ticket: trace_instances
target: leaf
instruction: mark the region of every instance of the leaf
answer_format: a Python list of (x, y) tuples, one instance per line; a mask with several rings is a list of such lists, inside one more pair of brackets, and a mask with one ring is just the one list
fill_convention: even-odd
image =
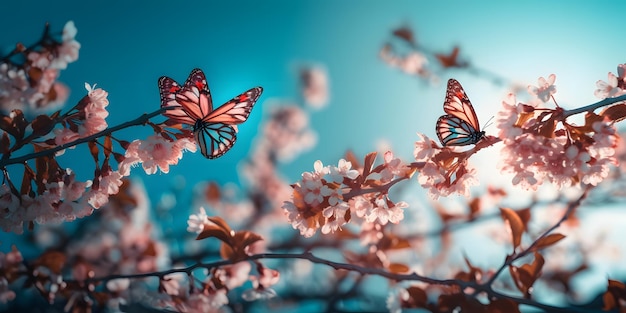
[(622, 104), (617, 104), (604, 109), (600, 113), (600, 115), (611, 120), (615, 122), (618, 122), (625, 119), (626, 117), (626, 104), (620, 103)]
[(211, 225), (204, 224), (204, 227), (201, 233), (199, 233), (195, 240), (199, 240), (214, 237), (221, 241), (226, 243), (230, 243), (231, 239), (231, 237), (230, 233), (225, 231), (224, 229)]
[(470, 212), (468, 218), (471, 221), (475, 219), (480, 212), (481, 210), (481, 199), (477, 197), (471, 200), (469, 204)]
[(487, 312), (490, 313), (520, 313), (519, 306), (519, 304), (509, 299), (496, 299), (491, 301), (489, 305), (487, 307)]
[(31, 183), (34, 178), (35, 178), (35, 174), (33, 170), (25, 163), (24, 162), (25, 171), (24, 169), (24, 174), (20, 190), (20, 194), (23, 195), (31, 195), (32, 191), (32, 187)]
[(39, 115), (32, 121), (31, 126), (34, 135), (38, 137), (48, 134), (53, 128), (55, 124), (53, 119), (51, 118), (47, 115)]
[(512, 277), (518, 289), (523, 293), (526, 298), (530, 297), (531, 288), (536, 280), (540, 277), (542, 268), (544, 264), (544, 260), (540, 253), (534, 252), (535, 260), (530, 264), (525, 264), (519, 267), (513, 266), (514, 265), (509, 266), (509, 270)]
[(219, 201), (221, 198), (221, 193), (220, 188), (218, 184), (214, 182), (209, 182), (204, 191), (205, 200), (210, 203), (214, 203)]
[(346, 161), (350, 162), (352, 166), (352, 168), (357, 169), (361, 166), (359, 161), (353, 151), (350, 150), (346, 151), (346, 152), (344, 157)]
[(537, 251), (550, 246), (565, 238), (566, 236), (561, 234), (555, 233), (557, 234), (551, 234), (544, 237), (536, 241), (535, 244), (531, 250), (532, 251)]
[(2, 132), (2, 136), (0, 139), (0, 153), (3, 154), (7, 154), (10, 150), (10, 139), (7, 132)]
[(372, 152), (370, 153), (369, 153), (365, 156), (364, 161), (363, 173), (362, 176), (365, 180), (370, 173), (373, 167), (377, 154), (377, 152)]
[(398, 263), (392, 263), (388, 265), (388, 270), (393, 273), (408, 273), (410, 269), (407, 265)]
[(524, 225), (521, 219), (516, 212), (510, 209), (506, 208), (500, 208), (501, 214), (504, 221), (508, 223), (511, 230), (512, 236), (512, 241), (514, 250), (520, 245), (521, 241), (521, 237), (524, 231)]
[(43, 253), (38, 259), (34, 261), (34, 266), (42, 266), (48, 268), (52, 272), (56, 274), (60, 274), (63, 267), (67, 258), (65, 254), (61, 252), (49, 250)]
[(99, 149), (97, 145), (96, 140), (93, 140), (88, 142), (88, 146), (91, 154), (96, 163), (98, 163), (98, 159)]
[(413, 32), (409, 27), (405, 26), (404, 26), (397, 29), (393, 30), (392, 34), (396, 37), (403, 40), (412, 45), (416, 44), (415, 43), (415, 40)]
[(406, 289), (409, 295), (409, 299), (405, 302), (408, 302), (410, 308), (424, 308), (427, 306), (428, 302), (428, 297), (426, 292), (421, 288), (416, 286), (412, 286)]
[(243, 247), (244, 248), (249, 246), (255, 243), (256, 242), (263, 240), (263, 237), (257, 234), (250, 231), (241, 231), (236, 233), (234, 237), (235, 239), (235, 244), (237, 244)]
[(213, 216), (215, 217), (208, 217), (208, 220), (212, 222), (219, 227), (223, 229), (227, 232), (230, 233), (232, 230), (226, 222), (225, 220), (218, 216)]
[(109, 135), (105, 136), (104, 141), (104, 148), (103, 152), (106, 158), (108, 158), (110, 155), (112, 151), (112, 141), (110, 133)]

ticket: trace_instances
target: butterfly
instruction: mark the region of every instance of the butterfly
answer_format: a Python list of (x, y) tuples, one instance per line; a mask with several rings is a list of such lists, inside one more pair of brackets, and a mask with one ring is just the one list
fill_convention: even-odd
[(163, 115), (169, 118), (171, 122), (185, 124), (192, 126), (195, 139), (200, 148), (201, 153), (207, 158), (211, 159), (218, 158), (231, 149), (236, 140), (237, 125), (246, 121), (254, 105), (263, 91), (263, 87), (255, 87), (235, 97), (219, 107), (214, 109), (211, 94), (204, 74), (200, 68), (193, 69), (182, 88), (176, 81), (164, 75), (158, 80), (158, 84), (161, 98), (161, 107), (172, 107), (176, 108), (165, 111)]
[(446, 114), (440, 117), (436, 124), (436, 132), (439, 139), (443, 146), (461, 146), (475, 144), (485, 137), (485, 132), (480, 130), (479, 122), (470, 100), (459, 82), (454, 79), (449, 79), (447, 86), (446, 97), (443, 107)]

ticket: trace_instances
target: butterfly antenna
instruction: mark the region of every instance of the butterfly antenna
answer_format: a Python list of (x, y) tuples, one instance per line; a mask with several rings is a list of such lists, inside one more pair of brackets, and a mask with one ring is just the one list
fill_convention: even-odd
[(483, 129), (488, 127), (489, 126), (493, 124), (491, 122), (494, 117), (495, 116), (491, 116), (491, 118), (487, 121), (485, 127), (484, 125)]

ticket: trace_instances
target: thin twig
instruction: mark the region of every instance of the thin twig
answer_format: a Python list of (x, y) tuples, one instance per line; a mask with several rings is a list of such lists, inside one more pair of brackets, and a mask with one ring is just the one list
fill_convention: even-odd
[(149, 121), (150, 118), (157, 116), (171, 108), (169, 107), (165, 107), (151, 113), (144, 114), (135, 119), (104, 130), (95, 134), (64, 144), (49, 149), (34, 153), (29, 154), (19, 157), (0, 160), (0, 168), (4, 168), (9, 165), (14, 164), (20, 164), (32, 159), (51, 155), (61, 150), (69, 148), (110, 134), (114, 132), (131, 126), (142, 125)]

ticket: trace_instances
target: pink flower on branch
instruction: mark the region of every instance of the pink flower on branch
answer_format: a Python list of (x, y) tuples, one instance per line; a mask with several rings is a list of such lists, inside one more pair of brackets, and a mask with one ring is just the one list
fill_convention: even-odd
[(475, 168), (471, 167), (468, 162), (469, 157), (480, 149), (494, 144), (498, 139), (489, 136), (478, 142), (476, 146), (468, 151), (458, 152), (453, 148), (449, 147), (439, 147), (437, 143), (426, 136), (418, 133), (422, 140), (416, 142), (414, 152), (415, 160), (422, 163), (417, 179), (421, 186), (429, 190), (429, 195), (432, 199), (436, 199), (441, 196), (445, 197), (454, 193), (470, 197), (470, 187), (477, 184)]
[(614, 156), (617, 139), (613, 122), (607, 118), (590, 112), (586, 114), (584, 126), (575, 126), (567, 123), (565, 111), (561, 108), (547, 109), (516, 102), (515, 96), (511, 94), (503, 102), (503, 110), (498, 113), (496, 124), (500, 129), (499, 135), (504, 144), (500, 166), (503, 172), (514, 173), (513, 184), (521, 186), (525, 189), (535, 189), (546, 180), (560, 187), (566, 187), (580, 183), (596, 185), (608, 175), (609, 166), (617, 164)]
[(528, 92), (533, 95), (540, 99), (544, 103), (549, 101), (552, 95), (556, 93), (556, 87), (554, 83), (556, 79), (556, 74), (550, 74), (547, 80), (542, 76), (538, 80), (538, 86), (534, 86), (530, 85), (528, 87)]
[(383, 225), (388, 222), (397, 223), (403, 218), (403, 209), (408, 206), (404, 201), (395, 204), (388, 199), (387, 194), (390, 187), (396, 183), (411, 176), (414, 170), (397, 159), (390, 152), (386, 154), (385, 163), (374, 167), (375, 153), (368, 154), (365, 159), (365, 167), (360, 170), (352, 169), (352, 162), (341, 159), (337, 166), (328, 166), (324, 167), (320, 161), (315, 161), (315, 172), (303, 172), (301, 181), (293, 185), (292, 201), (285, 201), (282, 207), (294, 229), (298, 229), (303, 236), (311, 238), (320, 227), (323, 235), (341, 230), (342, 226), (350, 222), (354, 213), (370, 222), (377, 221)]

